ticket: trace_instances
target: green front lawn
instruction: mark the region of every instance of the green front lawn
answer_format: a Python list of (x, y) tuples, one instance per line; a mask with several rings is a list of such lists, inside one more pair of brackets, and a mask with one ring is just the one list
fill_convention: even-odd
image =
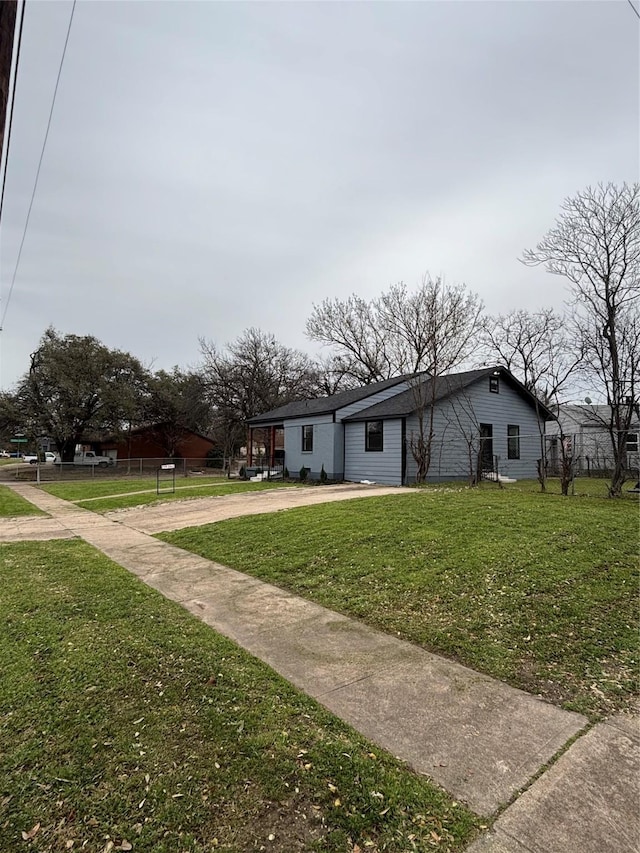
[(471, 840), (479, 821), (450, 797), (371, 744), (258, 661), (80, 541), (0, 545), (3, 584), (0, 611), (0, 851), (133, 851), (140, 853), (268, 850), (277, 853), (377, 851), (459, 851)]
[(44, 513), (32, 504), (24, 499), (6, 486), (0, 485), (0, 517), (12, 517), (28, 515), (44, 515)]
[[(53, 495), (69, 501), (74, 501), (128, 493), (137, 491), (156, 490), (156, 475), (144, 477), (114, 477), (107, 479), (102, 478), (93, 480), (76, 481), (49, 483), (40, 487), (45, 491)], [(191, 478), (176, 476), (176, 486), (190, 486), (219, 485), (234, 482), (218, 476)], [(163, 477), (163, 487), (166, 481)]]
[[(575, 479), (570, 485), (568, 498), (600, 497), (604, 498), (608, 497), (608, 488), (611, 480), (604, 478), (581, 476)], [(528, 480), (519, 480), (515, 483), (505, 484), (503, 490), (510, 492), (540, 494), (540, 483), (536, 480), (530, 479)], [(623, 486), (621, 498), (625, 500), (638, 501), (638, 493), (630, 493), (629, 490), (635, 486), (638, 478), (633, 478), (626, 481)], [(556, 477), (549, 477), (546, 482), (546, 494), (551, 495), (561, 495), (560, 479)], [(492, 482), (485, 481), (480, 484), (479, 490), (491, 492), (499, 490), (499, 486)], [(460, 488), (461, 482), (446, 484), (454, 488)], [(433, 489), (438, 487), (433, 485), (419, 486), (419, 488)]]
[(470, 490), (458, 486), (295, 509), (275, 514), (236, 519), (159, 535), (162, 539), (275, 584), (528, 690), (559, 704), (597, 716), (627, 706), (638, 690), (638, 581), (638, 514), (636, 502), (593, 498), (575, 499), (493, 488)]
[(195, 497), (211, 497), (229, 495), (236, 493), (286, 487), (299, 487), (294, 484), (277, 480), (260, 482), (233, 480), (219, 478), (188, 479), (176, 478), (176, 489), (175, 494), (167, 490), (172, 487), (168, 481), (161, 482), (161, 494), (156, 493), (156, 478), (147, 478), (132, 480), (116, 480), (93, 482), (80, 482), (48, 484), (41, 487), (46, 492), (79, 505), (96, 512), (101, 512), (174, 500), (183, 500)]

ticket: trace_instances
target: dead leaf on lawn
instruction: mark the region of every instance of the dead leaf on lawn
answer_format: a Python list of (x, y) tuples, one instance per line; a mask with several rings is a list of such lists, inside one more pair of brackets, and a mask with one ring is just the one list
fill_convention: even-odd
[(40, 824), (38, 821), (28, 832), (22, 831), (21, 835), (23, 840), (28, 841), (32, 840), (38, 832), (40, 828)]
[(133, 848), (133, 846), (128, 840), (124, 839), (121, 843), (116, 849), (122, 851), (131, 851)]

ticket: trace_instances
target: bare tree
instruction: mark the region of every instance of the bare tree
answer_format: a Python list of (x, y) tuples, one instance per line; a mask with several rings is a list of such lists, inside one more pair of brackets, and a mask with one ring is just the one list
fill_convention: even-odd
[(442, 373), (460, 364), (470, 353), (476, 343), (476, 335), (483, 306), (478, 296), (468, 291), (464, 285), (448, 285), (440, 278), (433, 279), (426, 273), (417, 289), (410, 292), (404, 283), (393, 285), (379, 297), (368, 302), (354, 294), (345, 300), (327, 299), (315, 306), (306, 326), (308, 338), (332, 347), (335, 359), (345, 374), (364, 385), (402, 374), (424, 371)]
[[(568, 331), (566, 317), (557, 313), (551, 308), (543, 308), (533, 312), (518, 309), (505, 315), (489, 316), (484, 319), (482, 333), (482, 346), (484, 359), (489, 364), (502, 364), (521, 380), (525, 387), (534, 395), (540, 444), (540, 456), (537, 469), (541, 490), (545, 492), (547, 469), (545, 431), (545, 421), (540, 401), (558, 417), (562, 400), (568, 389), (574, 386), (580, 368), (584, 361), (584, 346), (581, 340)], [(566, 495), (564, 481), (561, 477), (563, 491)], [(567, 469), (563, 464), (562, 471)]]
[(582, 342), (574, 340), (568, 330), (566, 317), (550, 308), (543, 308), (536, 311), (515, 310), (505, 315), (489, 316), (484, 318), (481, 337), (484, 362), (490, 365), (501, 364), (517, 376), (527, 389), (546, 405), (550, 405), (569, 388), (576, 379), (578, 368), (582, 365), (584, 358)]
[(431, 466), (433, 452), (435, 405), (438, 392), (439, 378), (456, 367), (469, 356), (477, 341), (477, 333), (483, 306), (478, 296), (467, 292), (464, 286), (446, 286), (440, 278), (435, 279), (425, 276), (417, 293), (412, 296), (407, 295), (403, 285), (391, 289), (390, 293), (382, 297), (382, 311), (386, 327), (395, 338), (398, 353), (414, 355), (413, 368), (415, 372), (422, 368), (428, 372), (431, 381), (426, 381), (419, 374), (408, 382), (413, 393), (418, 429), (408, 436), (409, 447), (417, 465), (416, 482), (424, 482)]
[(199, 339), (203, 361), (201, 372), (205, 379), (215, 413), (216, 433), (224, 437), (222, 442), (225, 447), (237, 445), (239, 434), (245, 434), (246, 421), (253, 416), (300, 398), (316, 396), (318, 379), (316, 366), (305, 354), (280, 344), (273, 335), (251, 327), (221, 351), (213, 342)]
[(317, 375), (317, 385), (316, 392), (317, 396), (330, 396), (357, 387), (363, 384), (354, 377), (349, 365), (339, 356), (319, 357), (315, 364)]
[(403, 282), (393, 286), (375, 302), (380, 326), (385, 331), (385, 343), (388, 361), (393, 364), (396, 373), (418, 372), (425, 370), (433, 375), (440, 375), (461, 364), (477, 345), (477, 338), (483, 306), (479, 296), (468, 291), (464, 285), (447, 285), (440, 277), (432, 278), (425, 273), (419, 287), (413, 292), (408, 291)]
[(307, 334), (311, 339), (332, 346), (336, 363), (341, 365), (345, 375), (366, 384), (406, 373), (417, 375), (408, 381), (414, 397), (418, 428), (407, 437), (407, 444), (416, 462), (418, 483), (426, 478), (431, 464), (434, 429), (433, 421), (436, 384), (423, 381), (425, 372), (435, 379), (458, 366), (469, 356), (476, 345), (483, 305), (479, 297), (468, 291), (464, 285), (448, 285), (441, 279), (425, 274), (416, 291), (411, 291), (402, 283), (391, 286), (387, 292), (368, 302), (354, 295), (345, 300), (326, 300), (314, 308), (307, 325)]
[(358, 384), (369, 384), (391, 377), (394, 373), (394, 367), (388, 359), (384, 330), (380, 326), (376, 302), (367, 302), (354, 294), (345, 300), (335, 299), (326, 299), (319, 305), (314, 305), (313, 312), (306, 325), (307, 336), (311, 339), (334, 347), (335, 362), (344, 374), (356, 380)]
[(614, 463), (609, 491), (611, 497), (619, 497), (625, 479), (626, 443), (632, 416), (638, 401), (638, 374), (640, 358), (640, 184), (617, 186), (612, 183), (591, 187), (564, 201), (555, 226), (543, 238), (534, 249), (524, 252), (523, 262), (530, 265), (544, 264), (549, 272), (568, 279), (573, 309), (572, 326), (585, 351), (584, 372), (603, 387), (610, 414), (607, 426), (611, 443)]
[[(475, 487), (480, 481), (482, 473), (482, 444), (480, 423), (475, 411), (472, 398), (463, 390), (450, 398), (448, 407), (443, 409), (443, 416), (448, 425), (453, 428), (453, 442), (457, 448), (461, 439), (466, 447), (466, 462), (468, 483), (470, 487)], [(500, 481), (496, 476), (496, 483), (502, 488)]]

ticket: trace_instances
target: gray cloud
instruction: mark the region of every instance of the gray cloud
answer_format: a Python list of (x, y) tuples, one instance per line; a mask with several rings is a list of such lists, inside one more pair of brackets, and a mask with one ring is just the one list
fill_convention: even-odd
[[(562, 303), (561, 282), (518, 264), (516, 257), (552, 224), (563, 198), (590, 183), (638, 179), (639, 121), (639, 28), (624, 2), (534, 2), (316, 3), (79, 3), (27, 242), (4, 332), (2, 382), (9, 385), (26, 368), (28, 356), (48, 322), (66, 332), (91, 333), (162, 367), (196, 362), (198, 334), (224, 342), (252, 324), (274, 331), (286, 344), (306, 346), (302, 327), (314, 301), (355, 291), (368, 298), (400, 278), (411, 284), (427, 269), (479, 291), (491, 310)], [(69, 2), (32, 2), (27, 10), (1, 246), (1, 293), (6, 296), (27, 207), (70, 8)]]

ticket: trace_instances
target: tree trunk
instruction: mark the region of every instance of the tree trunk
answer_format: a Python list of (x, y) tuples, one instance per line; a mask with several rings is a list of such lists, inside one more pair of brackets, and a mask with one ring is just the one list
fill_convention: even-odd
[(618, 433), (617, 442), (614, 438), (614, 446), (615, 450), (614, 459), (614, 465), (610, 484), (608, 490), (609, 497), (614, 498), (620, 497), (622, 493), (622, 487), (626, 478), (625, 473), (626, 451), (626, 434)]
[(76, 438), (70, 439), (62, 439), (56, 438), (56, 444), (60, 457), (61, 462), (73, 464), (75, 460), (75, 449), (78, 442), (77, 442)]

